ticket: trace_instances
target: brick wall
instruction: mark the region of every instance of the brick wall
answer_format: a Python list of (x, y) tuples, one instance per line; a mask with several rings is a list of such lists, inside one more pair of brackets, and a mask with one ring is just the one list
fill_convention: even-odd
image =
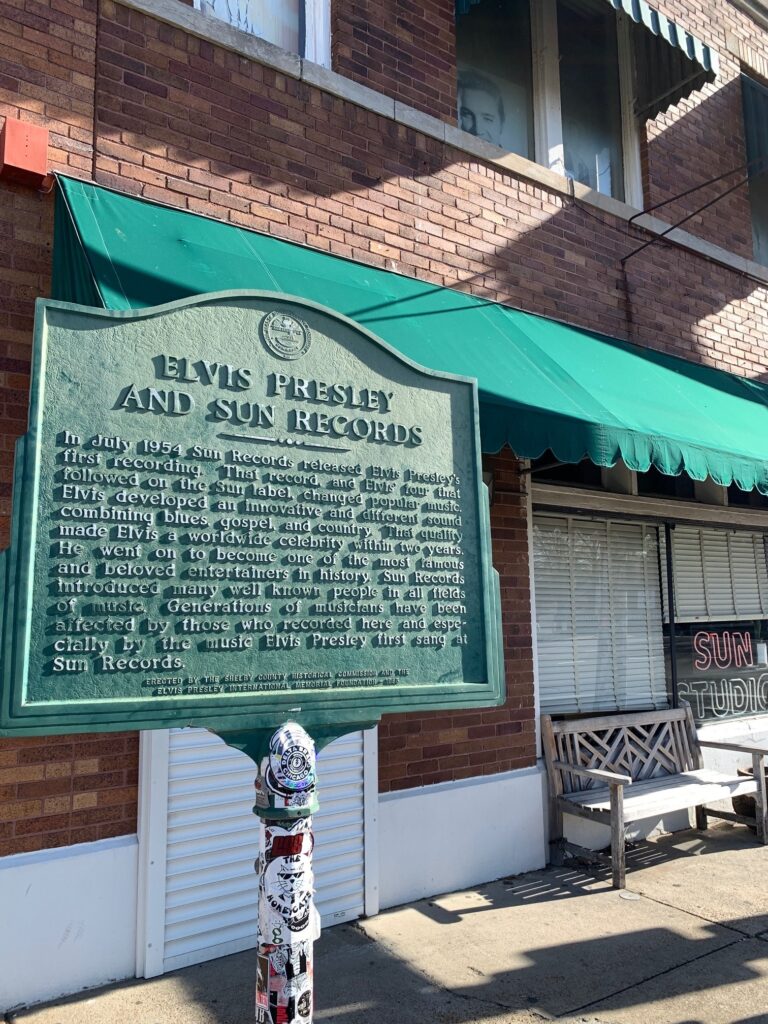
[(5, 185), (0, 181), (0, 547), (8, 547), (14, 451), (15, 442), (26, 430), (34, 301), (38, 296), (49, 294), (49, 287), (53, 205), (50, 199), (24, 188)]
[(51, 134), (51, 167), (86, 176), (91, 170), (94, 88), (94, 60), (96, 33), (96, 0), (56, 0), (52, 3), (30, 0), (21, 3), (0, 0), (0, 117), (10, 116), (47, 127)]
[[(24, 4), (0, 0), (0, 128), (7, 116), (47, 127), (50, 133), (50, 168), (88, 177), (92, 170), (95, 64), (96, 0), (58, 0), (54, 3), (25, 0)], [(29, 362), (35, 297), (49, 293), (50, 260), (52, 235), (52, 199), (27, 188), (16, 187), (0, 181), (0, 545), (6, 547), (14, 442), (26, 428)]]
[(335, 71), (409, 105), (438, 117), (452, 124), (456, 123), (455, 31), (455, 0), (426, 0), (418, 3), (413, 0), (332, 0), (332, 66)]
[[(683, 226), (687, 231), (747, 258), (752, 258), (753, 247), (748, 186), (743, 166), (746, 162), (741, 92), (738, 68), (732, 61), (722, 59), (721, 80), (661, 115), (647, 125), (642, 148), (646, 185), (645, 205), (666, 204), (654, 213), (671, 224), (693, 215)], [(679, 199), (674, 198), (689, 189), (724, 175), (720, 180)]]
[(507, 697), (505, 705), (499, 708), (384, 716), (379, 729), (379, 790), (384, 792), (496, 773), (528, 766), (536, 761), (529, 566), (525, 489), (518, 471), (519, 464), (508, 449), (497, 456), (485, 458), (485, 468), (493, 471), (495, 499), (490, 513), (494, 565), (500, 576)]
[[(668, 202), (656, 215), (673, 224), (718, 197), (739, 179), (737, 174), (679, 200), (669, 201), (681, 193), (745, 162), (738, 61), (729, 50), (728, 35), (737, 35), (765, 57), (766, 43), (763, 35), (744, 14), (724, 2), (692, 5), (680, 0), (669, 0), (656, 6), (671, 18), (712, 46), (721, 58), (719, 80), (647, 124), (641, 134), (645, 205)], [(456, 120), (455, 69), (455, 1), (445, 0), (419, 5), (403, 0), (387, 3), (370, 0), (333, 0), (333, 68), (341, 74), (454, 124)], [(753, 255), (748, 190), (746, 183), (685, 223), (686, 230), (748, 258)]]
[[(0, 856), (110, 837), (135, 832), (138, 736), (134, 732), (102, 736), (84, 735), (7, 740), (0, 739)], [(95, 73), (96, 0), (10, 3), (0, 0), (0, 127), (7, 116), (46, 126), (50, 131), (49, 168), (79, 176), (92, 176)], [(35, 298), (49, 294), (53, 223), (53, 199), (48, 182), (42, 191), (0, 182), (0, 548), (8, 545), (14, 441), (26, 431), (30, 361)]]
[[(739, 76), (741, 71), (765, 76), (768, 71), (768, 35), (745, 14), (726, 1), (690, 4), (682, 0), (659, 0), (656, 7), (712, 47), (720, 57), (720, 70), (717, 82), (672, 108), (648, 125), (642, 153), (646, 168), (646, 205), (667, 200), (699, 183), (720, 175), (746, 162)], [(752, 251), (748, 184), (744, 182), (740, 187), (686, 224), (685, 229), (743, 256), (751, 257)], [(677, 221), (745, 178), (742, 172), (660, 209), (656, 215), (671, 222)]]
[(79, 735), (0, 740), (0, 856), (91, 841), (136, 832), (138, 734), (116, 733), (107, 736)]

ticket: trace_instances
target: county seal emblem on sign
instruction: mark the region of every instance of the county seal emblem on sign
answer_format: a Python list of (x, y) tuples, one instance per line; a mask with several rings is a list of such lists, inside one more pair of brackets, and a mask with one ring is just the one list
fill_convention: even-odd
[(261, 328), (262, 338), (266, 347), (277, 357), (286, 360), (295, 360), (306, 354), (311, 344), (311, 334), (307, 324), (287, 314), (275, 311), (266, 315), (262, 321)]

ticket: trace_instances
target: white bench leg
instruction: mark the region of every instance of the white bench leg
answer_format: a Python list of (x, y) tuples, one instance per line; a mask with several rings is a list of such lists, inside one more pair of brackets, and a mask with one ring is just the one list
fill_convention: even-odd
[(708, 822), (706, 808), (703, 806), (697, 806), (695, 809), (695, 817), (696, 827), (698, 830), (705, 831), (708, 826)]
[(625, 849), (624, 826), (623, 797), (623, 784), (611, 784), (610, 790), (611, 836), (612, 872), (613, 887), (617, 889), (625, 889)]

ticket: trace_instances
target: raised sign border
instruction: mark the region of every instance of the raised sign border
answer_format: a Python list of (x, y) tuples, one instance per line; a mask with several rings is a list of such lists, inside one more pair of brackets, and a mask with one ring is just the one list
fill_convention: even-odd
[[(488, 496), (481, 472), (477, 382), (472, 378), (434, 371), (417, 364), (354, 321), (325, 306), (283, 293), (254, 290), (234, 290), (210, 293), (138, 310), (109, 310), (45, 299), (37, 299), (30, 391), (29, 429), (16, 443), (13, 489), (11, 547), (0, 553), (0, 573), (2, 577), (2, 673), (0, 677), (0, 736), (79, 733), (192, 726), (204, 726), (215, 731), (243, 731), (278, 727), (288, 716), (308, 725), (343, 732), (341, 722), (353, 728), (374, 724), (383, 713), (499, 706), (505, 697), (499, 577), (492, 564)], [(345, 690), (259, 694), (239, 697), (235, 703), (230, 696), (213, 697), (200, 704), (181, 707), (171, 699), (155, 698), (145, 701), (116, 699), (108, 704), (85, 700), (69, 706), (57, 705), (55, 713), (42, 707), (27, 708), (20, 702), (28, 669), (28, 638), (33, 591), (31, 586), (38, 506), (39, 469), (42, 457), (39, 435), (43, 411), (41, 397), (47, 355), (46, 336), (48, 310), (63, 310), (105, 321), (152, 319), (180, 308), (241, 299), (286, 302), (318, 312), (351, 328), (413, 371), (423, 376), (467, 384), (471, 391), (473, 436), (467, 442), (475, 452), (482, 588), (481, 601), (488, 679), (470, 684), (414, 685), (378, 694)]]

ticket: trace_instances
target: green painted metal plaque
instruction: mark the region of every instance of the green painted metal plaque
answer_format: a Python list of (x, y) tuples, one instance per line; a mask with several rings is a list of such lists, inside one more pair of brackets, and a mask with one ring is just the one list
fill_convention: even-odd
[(265, 293), (220, 293), (138, 312), (109, 312), (57, 302), (38, 303), (29, 432), (17, 447), (12, 544), (4, 556), (4, 625), (0, 732), (33, 733), (199, 724), (225, 732), (270, 728), (290, 717), (316, 729), (374, 721), (384, 711), (499, 704), (503, 693), (498, 580), (491, 564), (487, 501), (480, 470), (475, 382), (419, 368), (354, 323), (314, 304)]

